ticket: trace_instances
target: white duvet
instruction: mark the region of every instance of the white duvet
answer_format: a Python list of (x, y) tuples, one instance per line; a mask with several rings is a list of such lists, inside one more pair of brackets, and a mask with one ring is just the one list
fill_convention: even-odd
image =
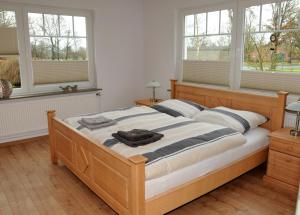
[[(143, 107), (134, 107), (127, 109), (107, 112), (85, 116), (73, 117), (65, 119), (66, 122), (86, 135), (94, 139), (97, 144), (103, 144), (108, 147), (127, 158), (138, 154), (143, 155), (148, 158), (146, 165), (146, 179), (153, 179), (170, 173), (200, 161), (228, 150), (245, 143), (246, 139), (242, 134), (232, 129), (219, 125), (197, 122), (191, 119), (183, 117), (173, 117), (155, 110), (151, 108), (142, 106)], [(111, 134), (120, 130), (127, 131), (132, 129), (145, 129), (154, 131), (165, 135), (162, 139), (153, 143), (135, 148), (130, 147), (114, 139)], [(100, 115), (116, 120), (118, 124), (104, 128), (94, 130), (90, 130), (82, 126), (77, 122), (84, 117), (94, 118)]]

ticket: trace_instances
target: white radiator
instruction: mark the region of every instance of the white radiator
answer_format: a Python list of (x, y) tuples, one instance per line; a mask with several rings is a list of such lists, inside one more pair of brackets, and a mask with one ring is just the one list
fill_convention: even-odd
[(56, 110), (57, 116), (62, 118), (87, 113), (100, 112), (100, 97), (96, 96), (94, 92), (89, 94), (81, 94), (64, 96), (54, 97), (47, 97), (31, 99), (18, 100), (4, 101), (0, 102), (0, 143), (47, 134), (47, 123), (46, 110)]

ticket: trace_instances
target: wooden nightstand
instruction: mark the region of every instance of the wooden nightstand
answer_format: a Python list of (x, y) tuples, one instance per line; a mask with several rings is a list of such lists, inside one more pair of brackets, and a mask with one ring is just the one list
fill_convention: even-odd
[(268, 156), (267, 172), (264, 178), (265, 181), (270, 182), (275, 185), (282, 188), (287, 189), (296, 193), (298, 190), (300, 179), (300, 137), (294, 137), (289, 134), (291, 128), (284, 128), (273, 132), (270, 135), (269, 155)]
[(162, 99), (158, 99), (157, 102), (154, 102), (150, 99), (143, 99), (141, 100), (137, 100), (135, 101), (136, 105), (145, 106), (149, 106), (149, 107), (154, 105), (158, 103), (163, 101)]

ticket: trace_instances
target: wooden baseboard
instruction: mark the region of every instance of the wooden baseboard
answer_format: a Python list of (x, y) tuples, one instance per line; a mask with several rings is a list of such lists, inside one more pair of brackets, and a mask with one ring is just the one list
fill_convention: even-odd
[(48, 141), (49, 135), (45, 135), (41, 136), (35, 137), (19, 140), (8, 142), (2, 143), (0, 144), (0, 148), (3, 147), (7, 147), (20, 144), (24, 144), (38, 141)]

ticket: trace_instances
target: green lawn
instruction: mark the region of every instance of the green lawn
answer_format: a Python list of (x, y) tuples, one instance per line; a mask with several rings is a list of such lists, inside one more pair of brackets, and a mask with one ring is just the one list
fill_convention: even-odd
[[(300, 62), (295, 62), (291, 64), (287, 63), (282, 63), (278, 65), (277, 64), (276, 70), (272, 70), (272, 71), (268, 68), (270, 68), (270, 63), (264, 63), (263, 65), (265, 73), (266, 72), (287, 72), (300, 73)], [(243, 66), (243, 69), (248, 70), (259, 70), (259, 65), (256, 63), (247, 63), (245, 62)]]

